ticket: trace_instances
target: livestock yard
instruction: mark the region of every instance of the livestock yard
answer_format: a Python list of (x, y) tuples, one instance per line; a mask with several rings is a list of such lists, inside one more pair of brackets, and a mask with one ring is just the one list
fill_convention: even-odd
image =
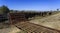
[(60, 0), (0, 0), (0, 33), (60, 33)]
[[(36, 16), (36, 17), (31, 18), (31, 20), (28, 20), (27, 18), (26, 19), (24, 14), (21, 14), (21, 13), (9, 13), (9, 20), (2, 23), (0, 23), (2, 26), (0, 26), (0, 31), (1, 33), (60, 33), (60, 28), (59, 27), (60, 27), (59, 25), (60, 22), (59, 22), (59, 15), (60, 15), (60, 13), (57, 13), (49, 16), (43, 17), (42, 18), (40, 16)], [(57, 18), (55, 19), (55, 18)], [(50, 19), (52, 19), (50, 20)], [(49, 19), (49, 20), (48, 19)], [(55, 20), (55, 21), (54, 21)], [(53, 22), (52, 21), (53, 21)], [(8, 22), (8, 23), (7, 22)], [(56, 25), (55, 25), (56, 24)]]

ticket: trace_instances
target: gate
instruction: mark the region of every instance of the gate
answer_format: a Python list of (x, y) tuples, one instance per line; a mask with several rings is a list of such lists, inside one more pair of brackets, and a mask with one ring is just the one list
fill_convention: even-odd
[(9, 18), (10, 24), (13, 24), (19, 22), (28, 20), (25, 18), (25, 17), (24, 13), (9, 13)]

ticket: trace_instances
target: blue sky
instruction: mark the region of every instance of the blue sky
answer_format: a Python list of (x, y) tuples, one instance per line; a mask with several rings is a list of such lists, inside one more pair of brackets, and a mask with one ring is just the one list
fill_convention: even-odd
[(8, 6), (9, 9), (18, 10), (57, 10), (55, 9), (60, 8), (60, 0), (0, 0), (0, 6), (4, 5)]

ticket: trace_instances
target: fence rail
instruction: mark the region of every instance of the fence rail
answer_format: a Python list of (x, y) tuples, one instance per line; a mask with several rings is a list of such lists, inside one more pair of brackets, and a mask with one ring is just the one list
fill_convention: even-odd
[[(16, 23), (14, 24), (18, 28), (20, 29), (27, 32), (27, 33), (60, 33), (60, 30), (54, 29), (53, 28), (45, 27), (46, 26), (38, 25), (38, 24), (34, 24), (34, 23), (26, 22), (26, 21), (24, 22), (23, 20), (25, 20), (25, 16), (23, 14), (18, 14), (16, 13), (16, 14), (15, 13), (11, 13), (9, 16), (10, 16), (10, 21), (12, 25), (12, 23)], [(16, 15), (18, 15), (16, 16)], [(21, 16), (23, 16), (21, 17)], [(18, 19), (20, 19), (18, 20)], [(20, 16), (21, 15), (21, 16)], [(13, 17), (13, 18), (12, 17)], [(23, 20), (22, 20), (23, 19)], [(22, 20), (22, 21), (21, 20)], [(22, 22), (23, 21), (23, 22)]]

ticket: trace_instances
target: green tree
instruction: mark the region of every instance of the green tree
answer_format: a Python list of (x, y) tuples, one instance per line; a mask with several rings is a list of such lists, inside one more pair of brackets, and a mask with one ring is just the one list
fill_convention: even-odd
[(0, 7), (0, 14), (7, 14), (9, 12), (9, 8), (6, 6), (4, 5)]

